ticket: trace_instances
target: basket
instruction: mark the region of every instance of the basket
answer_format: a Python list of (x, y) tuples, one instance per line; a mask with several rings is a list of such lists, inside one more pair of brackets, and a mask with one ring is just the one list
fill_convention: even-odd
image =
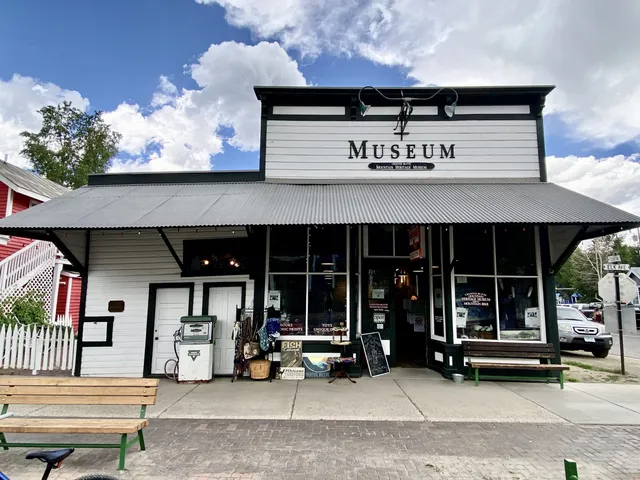
[(268, 378), (270, 373), (271, 361), (269, 360), (265, 360), (255, 359), (250, 362), (250, 375), (252, 379), (256, 380), (260, 380)]

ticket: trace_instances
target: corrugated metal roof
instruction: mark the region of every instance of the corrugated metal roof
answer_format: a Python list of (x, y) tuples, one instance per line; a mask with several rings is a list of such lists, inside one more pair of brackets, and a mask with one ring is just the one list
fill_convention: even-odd
[(15, 186), (49, 199), (68, 193), (68, 189), (54, 182), (12, 164), (5, 162), (0, 162), (0, 175), (10, 182), (14, 184)]
[(255, 182), (249, 183), (162, 184), (102, 186), (84, 187), (33, 208), (0, 221), (0, 229), (41, 229), (52, 228), (75, 229), (182, 227), (300, 224), (408, 224), (505, 223), (640, 225), (640, 217), (550, 183), (370, 184), (299, 185), (276, 183)]

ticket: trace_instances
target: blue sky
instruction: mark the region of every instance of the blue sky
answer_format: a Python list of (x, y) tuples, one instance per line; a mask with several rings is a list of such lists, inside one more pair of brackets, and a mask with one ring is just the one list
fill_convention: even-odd
[[(211, 122), (219, 144), (195, 145), (206, 130), (188, 146), (194, 153), (193, 164), (178, 165), (179, 150), (170, 153), (168, 127), (199, 108), (200, 119), (186, 119), (197, 124), (217, 113), (201, 114), (213, 104), (235, 102), (236, 108), (252, 101), (247, 97), (239, 104), (228, 80), (220, 79), (237, 61), (242, 75), (261, 81), (277, 81), (283, 69), (294, 83), (325, 85), (412, 85), (417, 83), (454, 84), (483, 83), (555, 83), (559, 89), (551, 95), (545, 119), (547, 156), (593, 158), (587, 169), (596, 169), (604, 160), (621, 155), (623, 171), (638, 162), (638, 117), (626, 119), (617, 114), (623, 106), (608, 109), (607, 96), (636, 95), (639, 82), (627, 78), (635, 71), (624, 63), (624, 50), (594, 63), (600, 56), (593, 49), (606, 44), (625, 27), (625, 10), (608, 24), (595, 4), (572, 12), (571, 2), (560, 2), (554, 7), (535, 2), (504, 2), (500, 16), (465, 6), (465, 2), (452, 1), (447, 9), (435, 4), (425, 10), (421, 2), (404, 14), (396, 0), (383, 0), (376, 6), (364, 0), (324, 0), (316, 2), (265, 0), (250, 5), (244, 0), (113, 0), (106, 2), (75, 0), (21, 0), (0, 5), (0, 83), (18, 97), (15, 76), (27, 77), (20, 92), (28, 92), (28, 85), (46, 84), (49, 97), (23, 100), (21, 108), (39, 109), (38, 101), (52, 103), (51, 98), (83, 98), (93, 108), (113, 113), (114, 125), (123, 125), (129, 144), (121, 156), (128, 169), (140, 168), (154, 155), (165, 158), (170, 168), (203, 165), (201, 151), (210, 156), (215, 169), (245, 169), (258, 167), (255, 141), (233, 136), (245, 127), (229, 112)], [(37, 129), (36, 117), (28, 112), (13, 113), (17, 101), (8, 106), (0, 103), (0, 117), (11, 124), (0, 127), (0, 148), (15, 157), (17, 144), (9, 138), (22, 124), (27, 129)], [(166, 77), (170, 100), (151, 105), (162, 76)], [(179, 99), (204, 90), (194, 107), (178, 111)], [(587, 38), (573, 31), (575, 14), (581, 16), (583, 26), (596, 25)], [(611, 72), (612, 80), (589, 77), (594, 71)], [(634, 34), (626, 32), (628, 49), (640, 44)], [(564, 174), (576, 166), (567, 162), (554, 170)], [(283, 55), (257, 43), (270, 41)], [(584, 180), (574, 175), (563, 180), (576, 184)], [(151, 115), (166, 105), (171, 112)], [(206, 73), (192, 75), (193, 64)], [(564, 45), (562, 55), (557, 52), (556, 44)], [(137, 120), (138, 130), (127, 130)], [(461, 29), (458, 20), (463, 17), (466, 23)], [(253, 47), (238, 51), (237, 45)], [(247, 60), (237, 59), (246, 52)], [(591, 47), (591, 56), (583, 54)]]

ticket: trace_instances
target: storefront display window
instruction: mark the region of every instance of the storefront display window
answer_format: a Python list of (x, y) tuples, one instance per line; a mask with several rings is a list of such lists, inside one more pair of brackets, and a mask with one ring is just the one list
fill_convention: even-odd
[(332, 337), (332, 328), (342, 323), (348, 327), (347, 314), (347, 274), (348, 226), (315, 226), (313, 227), (269, 227), (269, 250), (267, 306), (273, 306), (280, 314), (280, 331), (282, 335)]
[(498, 275), (536, 276), (536, 264), (535, 247), (534, 228), (530, 226), (526, 227), (522, 226), (496, 226), (496, 253), (497, 271)]
[(535, 238), (535, 227), (511, 226), (455, 226), (453, 230), (454, 242), (454, 265), (453, 284), (455, 291), (456, 339), (466, 339), (538, 341), (543, 340), (543, 313), (541, 309), (537, 260), (538, 255)]
[(306, 272), (307, 267), (306, 263), (307, 249), (306, 245), (307, 239), (307, 227), (293, 226), (271, 227), (270, 247), (269, 268), (271, 272)]
[(205, 276), (234, 275), (245, 274), (249, 271), (248, 266), (248, 260), (246, 256), (248, 242), (246, 238), (239, 238), (237, 239), (220, 239), (186, 240), (183, 243), (183, 262), (188, 276)]
[(457, 276), (455, 283), (456, 315), (456, 330), (459, 338), (466, 339), (487, 339), (492, 340), (497, 339), (495, 293), (495, 283), (493, 278), (479, 277), (469, 277)]
[(490, 226), (461, 225), (455, 227), (454, 238), (454, 256), (456, 273), (468, 275), (474, 274), (479, 275), (491, 275), (495, 274), (494, 265), (492, 227)]
[(498, 296), (500, 317), (499, 321), (500, 329), (500, 338), (504, 340), (540, 340), (540, 322), (537, 283), (537, 279), (521, 278), (498, 278)]
[(316, 275), (309, 275), (309, 310), (308, 335), (332, 335), (332, 327), (340, 325), (342, 323), (346, 324), (346, 291), (347, 279), (346, 275), (332, 275), (328, 276)]
[(393, 226), (387, 225), (370, 225), (364, 227), (365, 235), (365, 257), (384, 257), (388, 258), (393, 257), (406, 258), (410, 257), (411, 249), (409, 242), (409, 225), (397, 225)]
[(276, 275), (270, 275), (268, 289), (271, 294), (277, 292), (276, 296), (269, 303), (275, 307), (280, 313), (280, 333), (283, 335), (297, 335), (304, 334), (306, 322), (306, 275), (286, 275), (278, 274)]
[(346, 272), (346, 230), (344, 226), (318, 226), (309, 228), (309, 272)]

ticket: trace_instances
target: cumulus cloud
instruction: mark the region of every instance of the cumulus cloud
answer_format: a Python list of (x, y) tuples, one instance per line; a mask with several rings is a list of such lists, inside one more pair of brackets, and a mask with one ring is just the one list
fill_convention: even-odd
[(161, 76), (158, 90), (154, 93), (151, 106), (156, 108), (148, 113), (142, 105), (123, 103), (113, 111), (105, 113), (105, 120), (124, 136), (119, 147), (127, 158), (117, 158), (112, 171), (143, 170), (157, 171), (178, 170), (207, 170), (211, 168), (210, 157), (223, 152), (223, 140), (218, 132), (221, 127), (230, 127), (234, 133), (225, 141), (241, 150), (250, 151), (259, 149), (260, 117), (260, 104), (253, 91), (253, 85), (305, 85), (306, 81), (298, 69), (298, 65), (278, 44), (262, 42), (253, 47), (232, 41), (210, 46), (189, 69), (190, 76), (196, 83), (198, 88), (179, 91), (167, 77)]
[(36, 111), (47, 105), (53, 105), (66, 101), (72, 102), (75, 107), (84, 110), (88, 108), (90, 102), (77, 91), (64, 89), (52, 83), (44, 82), (34, 78), (15, 74), (12, 78), (6, 81), (0, 80), (0, 153), (2, 161), (7, 154), (10, 162), (23, 167), (29, 166), (28, 160), (19, 154), (23, 146), (23, 139), (19, 136), (22, 131), (38, 131), (42, 124), (40, 114)]
[(548, 180), (596, 199), (623, 209), (640, 216), (640, 191), (638, 187), (638, 179), (640, 179), (640, 154), (635, 154), (628, 157), (621, 155), (605, 158), (568, 156), (564, 157), (547, 157)]
[(218, 4), (225, 8), (227, 21), (235, 26), (249, 28), (259, 38), (276, 38), (287, 48), (299, 49), (303, 55), (315, 56), (323, 52), (344, 55), (358, 55), (381, 64), (404, 67), (419, 84), (459, 85), (480, 84), (556, 84), (559, 88), (549, 97), (547, 112), (561, 112), (571, 134), (580, 139), (589, 139), (607, 147), (637, 138), (640, 127), (640, 109), (628, 108), (640, 103), (640, 64), (636, 60), (640, 39), (636, 24), (640, 14), (640, 2), (629, 0), (608, 3), (597, 0), (574, 1), (568, 0), (514, 2), (510, 0), (450, 0), (446, 2), (419, 0), (320, 0), (312, 2), (301, 0), (195, 0), (201, 3)]

